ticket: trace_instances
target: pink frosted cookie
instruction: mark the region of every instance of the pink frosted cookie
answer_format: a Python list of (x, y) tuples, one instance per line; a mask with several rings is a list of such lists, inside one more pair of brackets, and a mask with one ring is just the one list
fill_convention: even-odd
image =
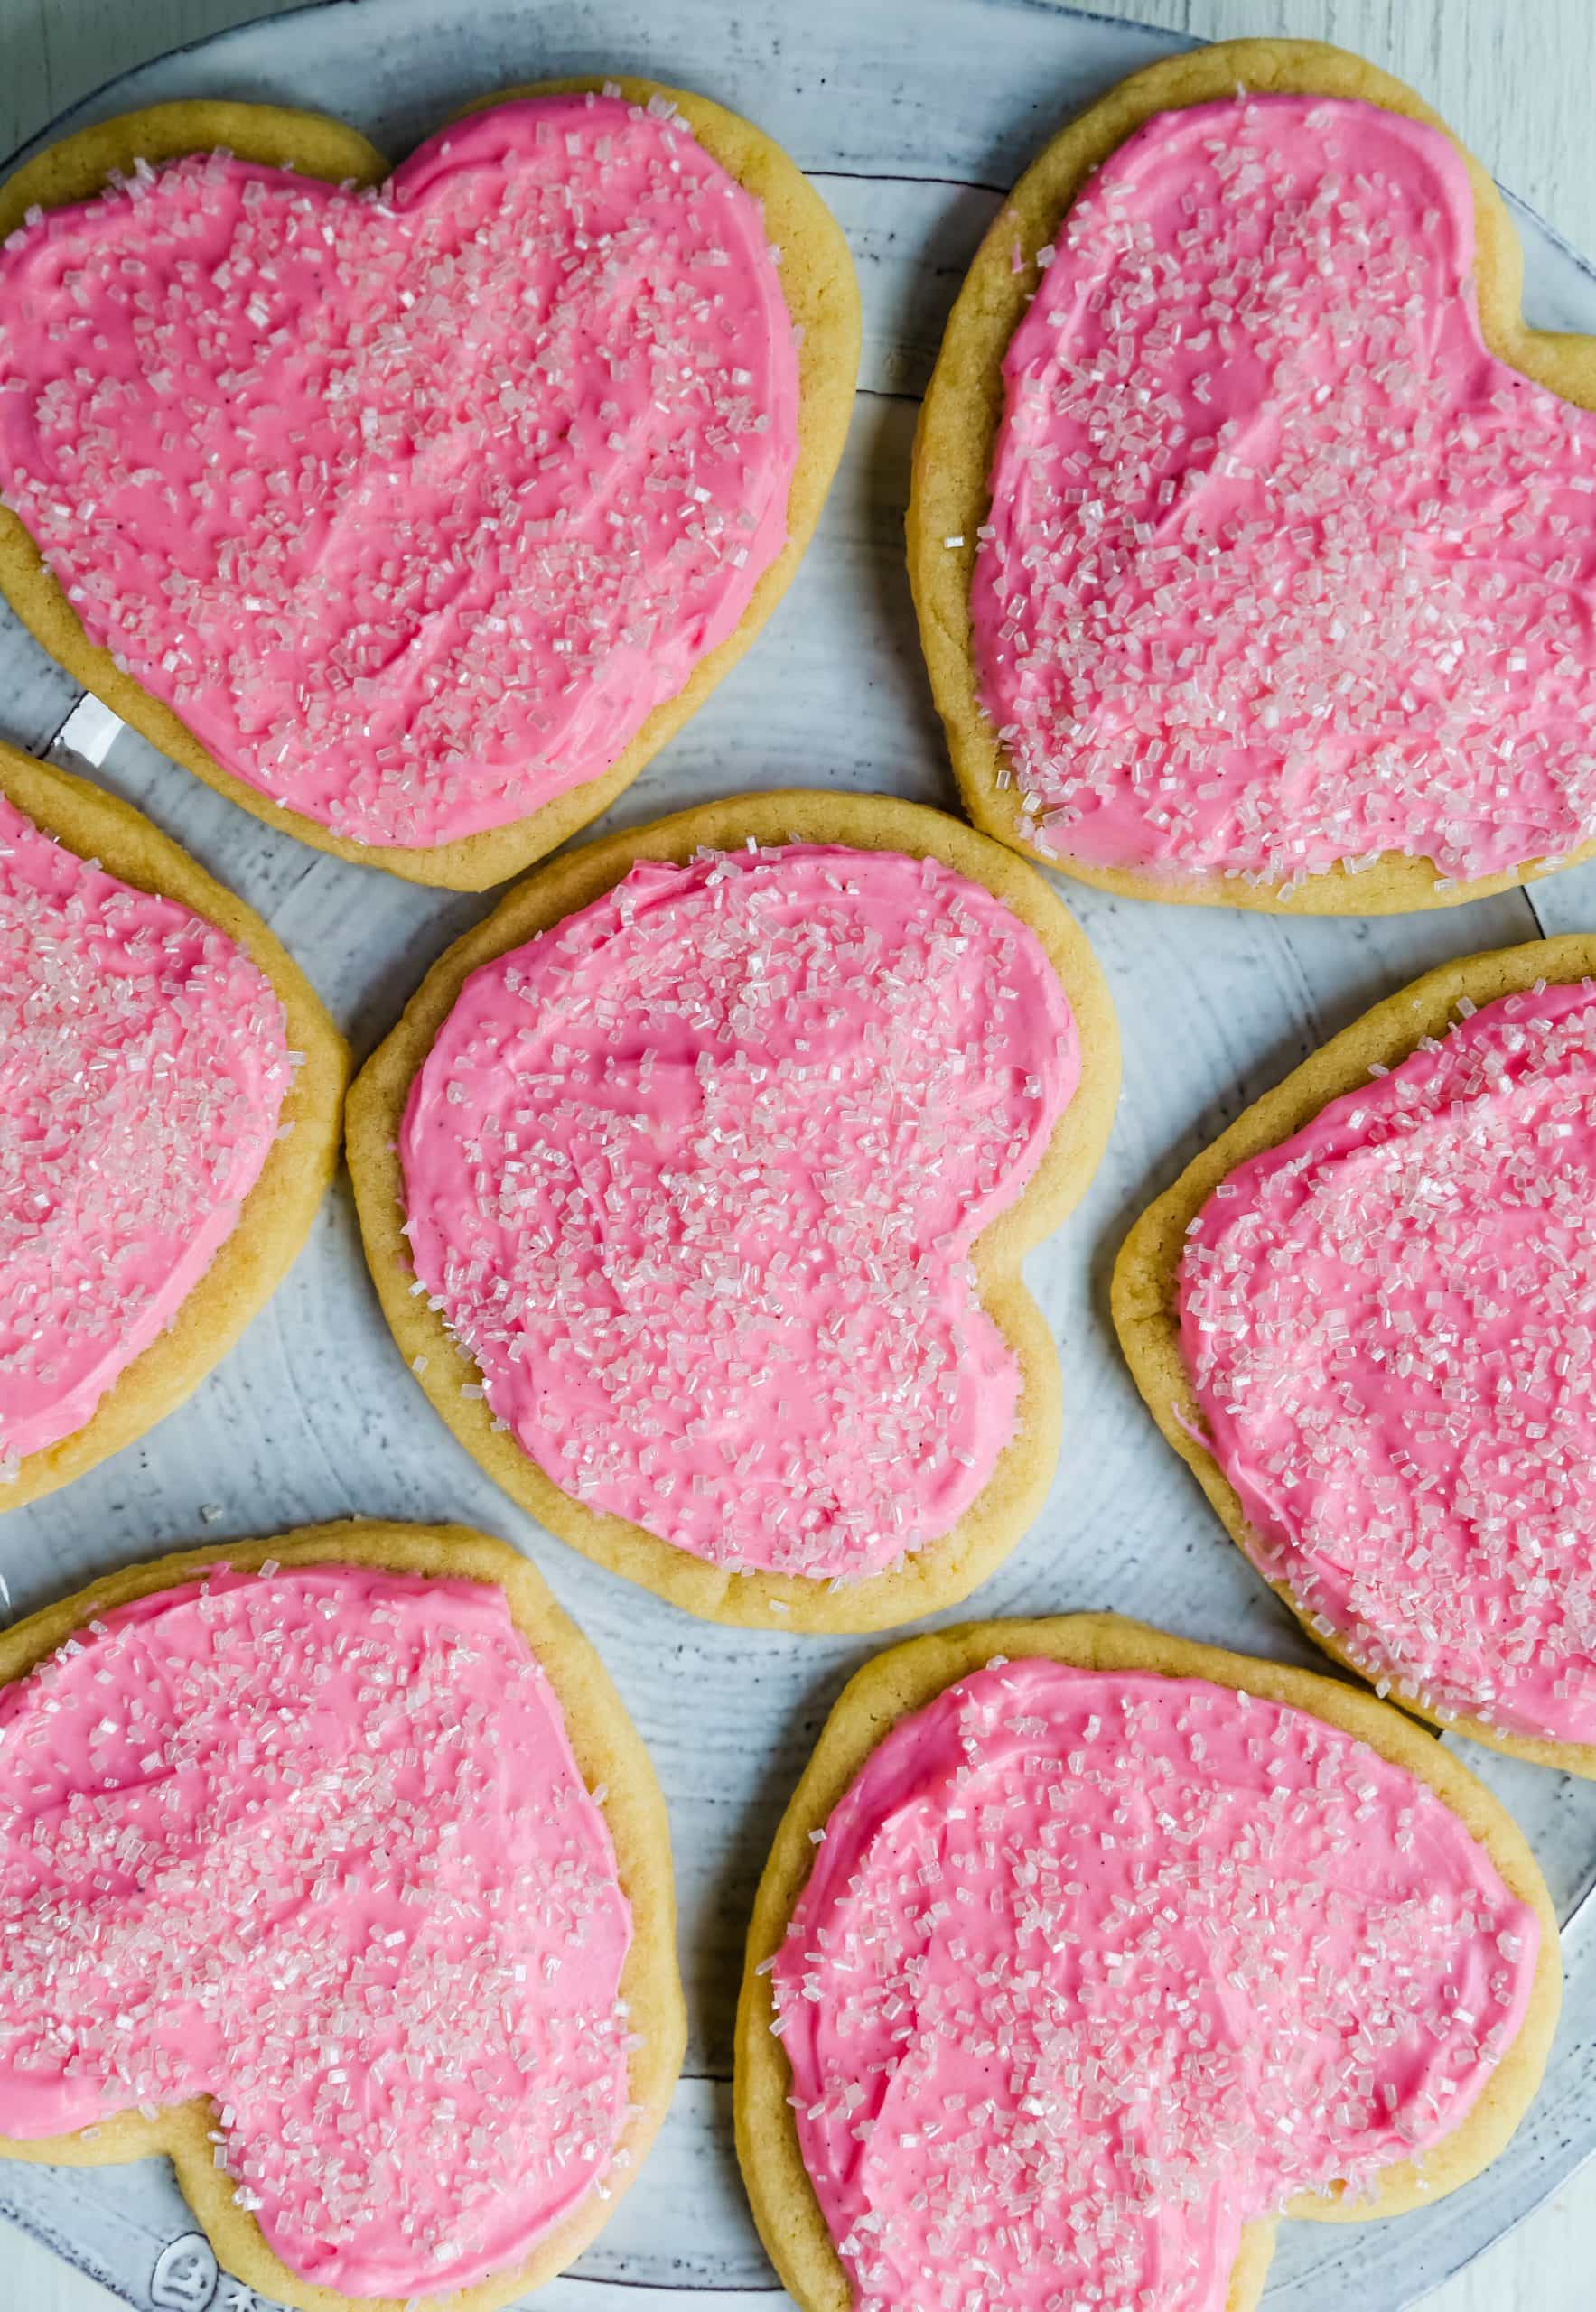
[(665, 1814), (645, 1757), (596, 1658), (514, 1552), (462, 1529), (345, 1524), (135, 1569), (25, 1623), (1, 1641), (0, 1898), (0, 2147), (12, 2157), (100, 2161), (165, 2150), (222, 2261), (275, 2301), (431, 2298), (465, 2289), (481, 2312), (555, 2272), (592, 2238), (658, 2125), (679, 2063), (682, 2030)]
[(418, 880), (480, 889), (550, 848), (617, 794), (745, 645), (787, 583), (817, 514), (851, 406), (858, 312), (847, 250), (822, 203), (779, 150), (719, 107), (639, 82), (508, 98), (442, 128), (387, 178), (366, 141), (332, 122), (247, 107), (172, 107), (92, 129), (24, 170), (1, 205), (0, 488), (15, 521), (0, 545), (0, 582), (59, 657), (188, 765), (274, 824)]
[(1553, 940), (1443, 967), (1376, 1009), (1241, 1118), (1140, 1221), (1120, 1256), (1115, 1317), (1139, 1384), (1165, 1431), (1200, 1477), (1237, 1540), (1326, 1649), (1415, 1710), (1499, 1746), (1587, 1773), (1596, 1771), (1596, 1420), (1589, 1330), (1596, 1298), (1596, 942)]
[(1596, 345), (1529, 331), (1517, 312), (1518, 253), (1498, 194), (1411, 92), (1340, 51), (1268, 41), (1233, 43), (1162, 63), (1115, 90), (1043, 153), (992, 230), (953, 317), (919, 431), (910, 553), (928, 655), (966, 796), (978, 822), (1071, 872), (1139, 895), (1341, 913), (1451, 902), (1583, 855), (1596, 840), (1596, 650), (1587, 603), (1596, 578)]
[(1529, 1850), (1488, 1792), (1396, 1712), (1325, 1679), (1186, 1644), (1110, 1617), (982, 1625), (899, 1646), (862, 1671), (840, 1699), (779, 1834), (755, 1907), (739, 2025), (736, 2102), (740, 2153), (760, 2229), (784, 2282), (806, 2312), (952, 2312), (975, 2303), (1029, 2312), (1088, 2303), (1107, 2312), (1247, 2312), (1261, 2290), (1278, 2216), (1398, 2212), (1462, 2183), (1496, 2154), (1534, 2094), (1555, 2018), (1561, 1979), (1554, 1915)]
[(788, 795), (717, 806), (606, 844), (535, 880), (443, 960), (355, 1092), (349, 1144), (371, 1262), (401, 1346), (439, 1407), (490, 1470), (559, 1532), (701, 1612), (791, 1626), (870, 1627), (964, 1593), (1019, 1533), (1056, 1454), (1053, 1358), (1015, 1277), (1018, 1254), (1084, 1186), (1106, 1132), (1115, 1075), (1111, 1014), (1084, 941), (1033, 877), (933, 813), (878, 801)]
[(81, 782), (4, 748), (0, 767), (0, 1509), (37, 1496), (134, 1439), (178, 1403), (227, 1349), (296, 1254), (336, 1161), (346, 1068), (344, 1046), (307, 984), (262, 922), (134, 810)]

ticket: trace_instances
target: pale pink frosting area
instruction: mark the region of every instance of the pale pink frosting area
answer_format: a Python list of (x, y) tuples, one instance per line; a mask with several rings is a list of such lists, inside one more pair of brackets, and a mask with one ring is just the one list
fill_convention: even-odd
[(232, 1229), (271, 1148), (298, 1055), (288, 1050), (283, 1007), (267, 976), (228, 936), (182, 907), (129, 887), (51, 841), (0, 797), (0, 1479), (15, 1477), (17, 1461), (83, 1427), (117, 1376), (170, 1325)]
[(1255, 1562), (1368, 1676), (1440, 1713), (1468, 1714), (1505, 1733), (1596, 1743), (1596, 988), (1587, 982), (1507, 996), (1478, 1011), (1228, 1176), (1193, 1223), (1179, 1282), (1182, 1347), (1215, 1458), (1241, 1496)]
[(604, 2179), (628, 2107), (628, 2021), (618, 1990), (631, 1926), (607, 1828), (574, 1764), (559, 1701), (494, 1587), (332, 1565), (288, 1571), (267, 1565), (259, 1575), (213, 1574), (110, 1613), (0, 1699), (0, 2133), (35, 2139), (209, 2095), (218, 2158), (275, 2253), (302, 2278), (351, 2296), (432, 2296), (518, 2260)]
[(736, 626), (785, 539), (788, 489), (797, 455), (798, 354), (760, 207), (695, 140), (670, 104), (571, 96), (503, 104), (449, 126), (420, 147), (379, 192), (358, 191), (215, 154), (146, 170), (89, 203), (33, 217), (0, 254), (0, 481), (89, 633), (240, 779), (338, 834), (369, 845), (435, 845), (509, 823), (609, 769), (650, 713)]
[(833, 1580), (878, 1574), (949, 1527), (981, 1491), (1016, 1427), (1018, 1359), (979, 1301), (968, 1255), (981, 1229), (1021, 1193), (1079, 1079), (1074, 1015), (1039, 939), (989, 892), (930, 859), (798, 844), (772, 851), (701, 854), (686, 867), (644, 861), (597, 903), (471, 974), (412, 1086), (400, 1141), (409, 1238), (418, 1282), (480, 1367), (489, 1406), (540, 1468), (567, 1492), (718, 1565)]
[(1155, 117), (1087, 180), (1050, 251), (1004, 362), (1005, 402), (971, 599), (979, 691), (1012, 764), (1033, 840), (1097, 868), (1295, 885), (1339, 862), (1356, 869), (1387, 851), (1433, 860), (1446, 878), (1470, 880), (1565, 853), (1596, 834), (1596, 418), (1530, 383), (1485, 350), (1473, 297), (1473, 199), (1463, 160), (1441, 133), (1367, 103), (1285, 96), (1228, 100)]
[(1426, 1785), (1341, 1731), (1305, 1713), (1203, 1682), (997, 1660), (891, 1728), (831, 1816), (772, 1972), (803, 2160), (862, 2312), (1222, 2312), (1242, 2226), (1340, 2181), (1358, 2190), (1458, 2125), (1523, 2020), (1534, 1977), (1539, 1927), (1459, 1821)]

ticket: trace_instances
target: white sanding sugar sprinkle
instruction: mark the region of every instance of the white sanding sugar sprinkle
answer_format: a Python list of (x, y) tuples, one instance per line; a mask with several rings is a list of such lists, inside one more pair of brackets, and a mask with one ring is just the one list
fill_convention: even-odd
[(1009, 352), (990, 536), (979, 546), (972, 598), (981, 694), (1022, 794), (1030, 837), (1089, 864), (1293, 885), (1338, 862), (1361, 868), (1389, 850), (1433, 860), (1451, 881), (1562, 855), (1596, 834), (1596, 524), (1591, 490), (1596, 419), (1531, 384), (1483, 352), (1470, 288), (1473, 202), (1463, 164), (1441, 135), (1367, 106), (1272, 98), (1165, 116), (1113, 155), (1079, 195)]

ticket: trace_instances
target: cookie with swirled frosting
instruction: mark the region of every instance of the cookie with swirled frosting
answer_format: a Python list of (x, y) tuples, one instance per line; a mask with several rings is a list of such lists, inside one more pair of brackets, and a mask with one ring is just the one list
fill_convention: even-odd
[(1230, 42), (1160, 62), (1115, 88), (1043, 150), (991, 228), (952, 315), (917, 434), (909, 557), (929, 667), (965, 797), (977, 824), (1072, 875), (1133, 896), (1308, 912), (1372, 913), (1463, 901), (1588, 855), (1596, 843), (1596, 340), (1535, 331), (1518, 311), (1521, 255), (1502, 197), (1415, 94), (1352, 55), (1309, 42)]
[(1250, 2312), (1263, 2290), (1278, 2218), (1392, 2216), (1464, 2184), (1501, 2149), (1535, 2093), (1562, 1990), (1556, 1920), (1534, 1856), (1501, 1806), (1453, 1757), (1397, 1711), (1332, 1679), (1183, 1642), (1109, 1615), (973, 1625), (897, 1645), (865, 1666), (840, 1696), (779, 1832), (755, 1901), (738, 2023), (735, 2101), (740, 2158), (762, 2241), (802, 2312), (929, 2312), (981, 2303), (1029, 2312), (1087, 2302), (1106, 2312)]
[(0, 587), (61, 662), (166, 752), (260, 817), (323, 848), (423, 882), (485, 889), (550, 850), (619, 794), (742, 652), (789, 581), (817, 518), (850, 416), (860, 335), (857, 291), (844, 237), (801, 172), (751, 126), (701, 98), (634, 80), (553, 83), (490, 98), (436, 132), (391, 174), (364, 137), (331, 119), (244, 104), (178, 103), (93, 126), (32, 161), (0, 193)]
[(1059, 1450), (1057, 1352), (1019, 1273), (1021, 1255), (1081, 1193), (1106, 1139), (1118, 1076), (1113, 1011), (1085, 939), (1043, 884), (1007, 853), (937, 813), (894, 800), (792, 792), (717, 803), (596, 844), (534, 876), (437, 965), (350, 1094), (348, 1147), (369, 1263), (397, 1340), (436, 1408), (496, 1479), (564, 1538), (699, 1614), (764, 1627), (863, 1628), (909, 1618), (966, 1593), (1008, 1551), (1041, 1505)]
[(337, 1163), (349, 1058), (342, 1040), (307, 982), (266, 925), (137, 811), (86, 782), (0, 746), (0, 1511), (38, 1497), (136, 1439), (188, 1395), (264, 1304), (298, 1253)]
[(1373, 1009), (1239, 1117), (1142, 1217), (1123, 1245), (1114, 1282), (1115, 1322), (1138, 1384), (1162, 1431), (1193, 1470), (1230, 1534), (1321, 1646), (1410, 1709), (1491, 1746), (1586, 1776), (1596, 1774), (1596, 1404), (1591, 1396), (1589, 1320), (1596, 1300), (1596, 940), (1576, 935), (1443, 965)]
[(109, 1578), (0, 1636), (0, 2151), (10, 2157), (89, 2166), (165, 2152), (222, 2265), (271, 2299), (320, 2312), (348, 2304), (491, 2312), (560, 2270), (590, 2242), (645, 2158), (679, 2070), (684, 2035), (667, 1818), (645, 1752), (594, 1653), (515, 1551), (468, 1530), (351, 1522), (162, 1559)]

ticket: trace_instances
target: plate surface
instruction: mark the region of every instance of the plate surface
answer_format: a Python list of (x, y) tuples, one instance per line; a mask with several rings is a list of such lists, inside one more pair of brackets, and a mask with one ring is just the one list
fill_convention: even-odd
[[(733, 13), (719, 0), (343, 0), (231, 32), (127, 74), (53, 125), (40, 144), (114, 112), (198, 94), (288, 102), (342, 114), (396, 158), (460, 102), (504, 84), (580, 70), (632, 70), (696, 88), (759, 120), (813, 174), (848, 232), (864, 289), (865, 356), (852, 440), (814, 547), (757, 647), (600, 825), (633, 825), (706, 797), (785, 783), (891, 791), (954, 808), (954, 792), (921, 668), (901, 556), (915, 405), (963, 271), (1003, 191), (1052, 127), (1126, 73), (1182, 42), (1017, 0), (751, 0)], [(20, 1613), (160, 1548), (350, 1514), (467, 1519), (524, 1546), (603, 1654), (653, 1754), (672, 1808), (692, 2030), (686, 2075), (649, 2168), (591, 2254), (537, 2298), (545, 2312), (771, 2312), (783, 2302), (746, 2214), (732, 2150), (729, 2070), (742, 1928), (773, 1826), (833, 1698), (873, 1642), (789, 1639), (703, 1627), (565, 1551), (503, 1498), (425, 1408), (384, 1327), (360, 1257), (347, 1181), (339, 1183), (290, 1281), (191, 1401), (145, 1440), (64, 1491), (0, 1523), (0, 1567)], [(1110, 1153), (1082, 1207), (1026, 1268), (1065, 1357), (1066, 1448), (1049, 1509), (975, 1608), (998, 1615), (1113, 1607), (1200, 1639), (1322, 1666), (1234, 1549), (1137, 1402), (1106, 1318), (1106, 1272), (1127, 1223), (1244, 1105), (1376, 999), (1442, 958), (1596, 922), (1596, 864), (1536, 888), (1442, 914), (1348, 923), (1153, 907), (1060, 883), (1110, 977), (1125, 1034), (1125, 1090)], [(0, 615), (0, 733), (42, 752), (58, 741), (180, 839), (272, 922), (363, 1052), (388, 1028), (426, 963), (491, 902), (425, 892), (313, 853), (216, 797), (78, 693), (5, 613)], [(1570, 1994), (1545, 2092), (1506, 2156), (1444, 2206), (1370, 2228), (1285, 2224), (1265, 2302), (1271, 2312), (1393, 2312), (1445, 2278), (1548, 2194), (1596, 2143), (1596, 1787), (1470, 1753), (1531, 1835), (1565, 1920)], [(257, 2299), (218, 2272), (163, 2164), (82, 2172), (0, 2163), (0, 2208), (143, 2312), (252, 2312)], [(1596, 275), (1517, 203), (1532, 320), (1596, 331)]]

